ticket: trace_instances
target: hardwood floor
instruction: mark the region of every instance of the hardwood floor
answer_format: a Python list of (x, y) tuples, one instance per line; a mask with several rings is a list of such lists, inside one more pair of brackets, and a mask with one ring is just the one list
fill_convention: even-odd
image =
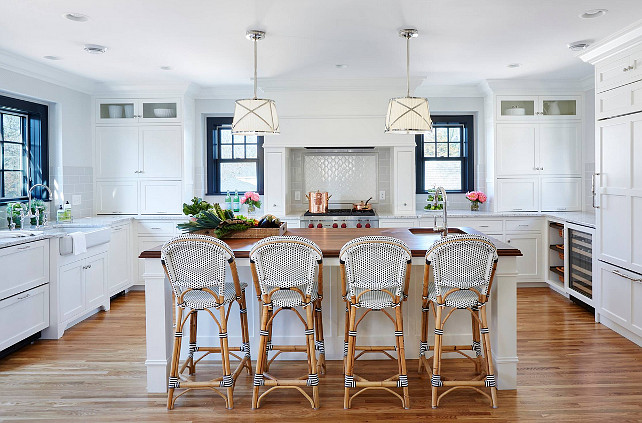
[[(385, 420), (412, 421), (520, 422), (554, 421), (559, 422), (642, 422), (642, 349), (603, 326), (595, 323), (591, 314), (546, 288), (518, 289), (518, 391), (499, 391), (499, 409), (491, 409), (483, 397), (467, 389), (446, 396), (438, 410), (430, 407), (430, 392), (427, 376), (416, 374), (417, 360), (409, 360), (410, 410), (401, 409), (399, 400), (383, 392), (366, 393), (355, 400), (351, 410), (343, 410), (343, 381), (340, 362), (328, 362), (328, 374), (320, 379), (321, 408), (314, 412), (300, 395), (288, 389), (269, 395), (259, 410), (250, 410), (252, 379), (245, 374), (239, 377), (235, 391), (235, 410), (225, 410), (221, 399), (216, 394), (200, 391), (188, 393), (179, 399), (174, 411), (166, 411), (166, 395), (147, 393), (145, 389), (145, 346), (144, 293), (132, 292), (112, 302), (111, 311), (99, 313), (72, 328), (59, 341), (39, 340), (0, 361), (0, 422), (28, 420), (90, 422), (162, 422), (248, 421), (265, 422), (307, 421), (360, 422)], [(394, 362), (357, 362), (363, 376), (382, 374), (395, 373)], [(286, 376), (290, 373), (298, 375), (305, 372), (303, 362), (276, 362), (272, 372)], [(469, 367), (459, 359), (456, 364), (450, 360), (445, 363), (445, 371), (466, 372)]]

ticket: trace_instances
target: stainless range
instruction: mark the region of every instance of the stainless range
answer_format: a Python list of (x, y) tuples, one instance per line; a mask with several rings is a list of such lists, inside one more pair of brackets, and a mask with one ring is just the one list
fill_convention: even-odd
[(317, 213), (305, 212), (300, 220), (302, 228), (335, 228), (339, 229), (344, 228), (379, 228), (379, 222), (378, 216), (374, 210), (332, 209), (328, 209), (327, 213)]

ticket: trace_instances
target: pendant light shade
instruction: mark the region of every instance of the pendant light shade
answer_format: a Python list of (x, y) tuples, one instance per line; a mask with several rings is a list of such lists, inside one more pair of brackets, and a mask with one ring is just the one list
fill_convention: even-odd
[(409, 90), (409, 39), (419, 36), (417, 29), (402, 29), (399, 34), (402, 37), (406, 38), (407, 48), (407, 97), (392, 98), (389, 103), (386, 118), (385, 133), (412, 134), (420, 134), (432, 132), (432, 121), (430, 117), (430, 113), (428, 99), (421, 97), (411, 97)]
[(235, 108), (232, 126), (232, 133), (238, 135), (256, 135), (279, 134), (279, 122), (275, 103), (273, 100), (257, 98), (257, 41), (265, 38), (265, 32), (254, 30), (246, 32), (246, 37), (254, 42), (254, 97), (249, 99), (240, 99), (235, 102)]

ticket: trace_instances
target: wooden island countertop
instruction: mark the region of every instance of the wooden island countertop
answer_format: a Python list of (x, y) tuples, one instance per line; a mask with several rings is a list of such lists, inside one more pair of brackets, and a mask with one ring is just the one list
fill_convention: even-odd
[[(360, 236), (377, 235), (395, 237), (405, 242), (411, 250), (413, 257), (423, 257), (432, 244), (440, 237), (440, 233), (436, 233), (430, 228), (371, 228), (349, 229), (314, 228), (289, 229), (284, 235), (300, 236), (307, 238), (319, 245), (325, 257), (338, 257), (341, 247), (347, 242)], [(251, 249), (258, 239), (242, 238), (223, 239), (230, 247), (237, 258), (248, 258)], [(499, 256), (522, 256), (520, 250), (491, 237), (497, 248)], [(159, 246), (143, 251), (138, 258), (161, 258), (161, 244)], [(449, 233), (483, 234), (474, 229), (465, 227), (449, 228)]]

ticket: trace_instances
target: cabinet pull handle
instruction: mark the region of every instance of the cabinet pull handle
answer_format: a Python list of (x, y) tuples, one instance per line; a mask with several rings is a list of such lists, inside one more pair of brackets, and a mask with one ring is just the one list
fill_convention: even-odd
[(155, 230), (159, 230), (162, 228), (158, 227), (152, 227), (150, 229)]
[(25, 250), (30, 248), (31, 246), (28, 245), (26, 246), (19, 247), (16, 249), (21, 250)]
[(523, 227), (527, 227), (530, 225), (528, 224), (520, 224), (518, 226)]
[(481, 228), (487, 228), (490, 226), (486, 225), (480, 225)]
[(610, 270), (606, 269), (610, 272), (617, 275), (630, 280), (634, 282), (642, 282), (642, 278), (637, 279), (626, 275), (621, 272), (617, 270)]
[(524, 209), (521, 208), (515, 208), (511, 210), (517, 211), (520, 211)]
[(26, 295), (15, 298), (19, 300), (25, 299), (30, 297), (30, 295), (28, 292)]
[(596, 177), (602, 175), (598, 172), (593, 174), (592, 175), (592, 185), (591, 189), (592, 195), (592, 207), (596, 209), (600, 207), (596, 204)]

